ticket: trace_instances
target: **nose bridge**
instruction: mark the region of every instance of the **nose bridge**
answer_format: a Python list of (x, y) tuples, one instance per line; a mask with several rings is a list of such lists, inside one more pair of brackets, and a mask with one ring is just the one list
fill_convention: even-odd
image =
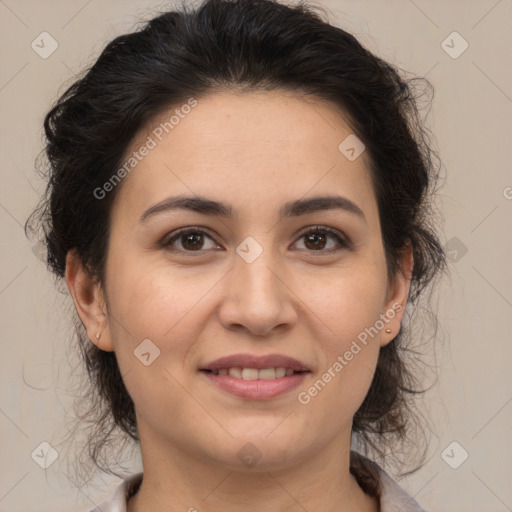
[(254, 333), (259, 335), (266, 334), (276, 326), (293, 322), (296, 317), (294, 309), (290, 300), (291, 294), (284, 284), (285, 280), (279, 275), (283, 266), (279, 264), (279, 259), (271, 248), (265, 248), (260, 245), (256, 246), (253, 239), (239, 245), (234, 259), (232, 272), (229, 273), (228, 284), (220, 311), (221, 319), (226, 328), (235, 325), (242, 325)]
[(279, 281), (277, 276), (278, 272), (279, 264), (271, 247), (267, 245), (264, 249), (260, 244), (256, 245), (254, 241), (249, 240), (239, 245), (237, 249), (237, 257), (235, 263), (234, 279), (239, 279), (240, 289), (245, 291), (245, 296), (250, 300), (276, 300), (281, 293)]

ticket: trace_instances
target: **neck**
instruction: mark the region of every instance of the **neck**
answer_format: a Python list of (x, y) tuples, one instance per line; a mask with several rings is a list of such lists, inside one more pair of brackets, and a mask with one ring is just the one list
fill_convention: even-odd
[(350, 431), (348, 441), (341, 438), (321, 451), (305, 456), (303, 460), (288, 466), (268, 467), (258, 463), (251, 468), (229, 467), (170, 446), (157, 441), (154, 433), (146, 437), (139, 425), (144, 471), (144, 478), (140, 489), (128, 502), (128, 512), (141, 512), (149, 510), (153, 512), (185, 511), (192, 512), (233, 512), (241, 510), (245, 512), (261, 512), (263, 502), (267, 512), (302, 512), (306, 510), (321, 510), (327, 512), (379, 512), (378, 500), (365, 494), (349, 471), (350, 450), (339, 447), (350, 447)]

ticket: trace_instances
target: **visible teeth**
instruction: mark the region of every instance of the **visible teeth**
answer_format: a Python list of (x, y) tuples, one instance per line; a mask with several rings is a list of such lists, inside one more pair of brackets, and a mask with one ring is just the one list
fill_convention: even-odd
[(267, 369), (263, 369), (259, 370), (258, 375), (259, 379), (264, 380), (271, 380), (275, 378), (275, 369), (273, 368), (265, 368)]
[(282, 367), (258, 369), (252, 368), (247, 368), (233, 367), (226, 369), (220, 369), (217, 371), (213, 371), (214, 374), (221, 375), (228, 375), (234, 378), (246, 380), (271, 380), (293, 375), (295, 373), (294, 369)]
[[(275, 368), (275, 378), (281, 378), (285, 376), (286, 374), (286, 368), (282, 367), (277, 367), (279, 368)], [(293, 373), (293, 370), (292, 371)]]
[(250, 368), (244, 368), (242, 371), (242, 379), (245, 380), (257, 380), (259, 376), (259, 372), (258, 369)]
[(236, 367), (234, 368), (230, 368), (228, 374), (232, 377), (241, 379), (242, 377), (242, 369), (240, 368), (236, 368)]

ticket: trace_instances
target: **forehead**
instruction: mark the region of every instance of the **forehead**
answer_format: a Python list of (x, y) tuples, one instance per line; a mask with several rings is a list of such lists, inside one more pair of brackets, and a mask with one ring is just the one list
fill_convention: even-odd
[(143, 208), (172, 194), (194, 194), (227, 200), (237, 208), (256, 212), (263, 201), (267, 207), (276, 201), (276, 211), (281, 203), (311, 194), (337, 193), (349, 196), (364, 208), (372, 208), (373, 194), (365, 153), (353, 161), (349, 160), (339, 148), (341, 143), (354, 134), (342, 112), (332, 104), (287, 91), (266, 92), (219, 92), (195, 99), (197, 103), (191, 108), (175, 105), (139, 133), (127, 153), (126, 158), (149, 142), (151, 147), (124, 180), (118, 201), (129, 200), (130, 208)]

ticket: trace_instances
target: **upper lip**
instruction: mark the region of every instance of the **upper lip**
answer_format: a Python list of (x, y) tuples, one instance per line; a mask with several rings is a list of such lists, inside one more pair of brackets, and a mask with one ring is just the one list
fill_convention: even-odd
[(288, 356), (277, 354), (271, 354), (260, 356), (248, 354), (235, 354), (228, 356), (222, 357), (211, 362), (199, 369), (204, 370), (215, 370), (232, 368), (236, 367), (243, 368), (251, 368), (260, 369), (278, 367), (290, 368), (296, 371), (311, 371), (303, 362)]

